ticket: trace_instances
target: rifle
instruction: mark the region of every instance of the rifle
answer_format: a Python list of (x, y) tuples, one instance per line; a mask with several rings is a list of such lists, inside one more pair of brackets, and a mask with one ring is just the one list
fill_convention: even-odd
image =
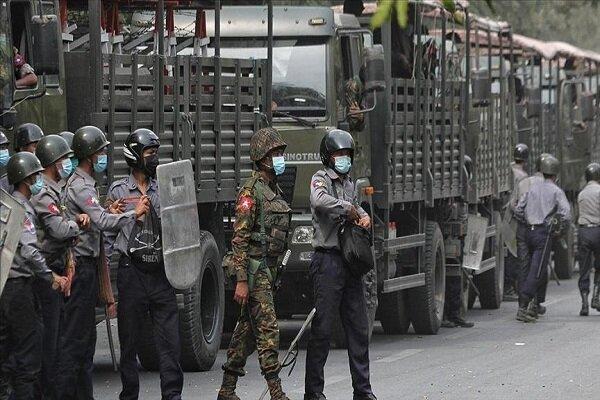
[[(290, 345), (285, 355), (281, 364), (281, 369), (291, 365), (290, 372), (289, 370), (288, 377), (292, 373), (297, 359), (298, 353), (298, 346), (299, 342), (302, 337), (315, 316), (316, 310), (317, 309), (313, 308), (307, 317), (298, 333)], [(268, 387), (266, 387), (259, 398), (259, 400), (263, 400), (268, 392)]]

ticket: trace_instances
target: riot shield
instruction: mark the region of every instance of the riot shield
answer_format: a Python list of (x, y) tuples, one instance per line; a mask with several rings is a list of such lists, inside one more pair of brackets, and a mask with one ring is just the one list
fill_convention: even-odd
[(162, 231), (162, 241), (164, 264), (167, 278), (174, 288), (182, 290), (190, 288), (198, 278), (202, 258), (200, 238), (199, 221), (196, 199), (194, 176), (191, 161), (185, 160), (157, 166), (157, 178), (160, 200), (160, 211)]
[(5, 191), (0, 188), (0, 294), (1, 294), (7, 279), (17, 247), (19, 242), (23, 227), (23, 223), (25, 216), (25, 208), (15, 199)]
[(485, 242), (488, 223), (487, 218), (471, 214), (468, 216), (467, 229), (467, 233), (464, 244), (463, 255), (463, 268), (471, 269), (476, 271), (480, 269)]
[(517, 258), (517, 242), (516, 235), (518, 224), (517, 220), (513, 216), (511, 210), (507, 208), (504, 213), (501, 223), (501, 232), (504, 243), (506, 247), (513, 256)]

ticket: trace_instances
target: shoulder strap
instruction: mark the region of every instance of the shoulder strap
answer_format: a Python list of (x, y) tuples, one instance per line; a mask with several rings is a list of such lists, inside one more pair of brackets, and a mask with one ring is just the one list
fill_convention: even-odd
[(264, 214), (264, 202), (263, 198), (264, 194), (262, 184), (256, 185), (257, 179), (255, 179), (253, 185), (257, 195), (259, 209), (260, 231), (260, 237), (263, 255), (263, 260), (266, 260), (267, 254), (266, 234)]

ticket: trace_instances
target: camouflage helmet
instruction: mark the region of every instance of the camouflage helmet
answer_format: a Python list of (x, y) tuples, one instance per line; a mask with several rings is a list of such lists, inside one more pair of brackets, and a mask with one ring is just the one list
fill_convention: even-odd
[(288, 146), (284, 141), (279, 133), (275, 128), (267, 127), (259, 130), (253, 135), (250, 141), (250, 157), (252, 161), (257, 162), (264, 158), (272, 150), (280, 148), (284, 149)]
[(15, 141), (14, 145), (16, 151), (20, 151), (24, 147), (31, 143), (39, 142), (44, 135), (43, 131), (38, 125), (31, 123), (24, 123), (19, 126), (16, 130), (15, 135)]
[(589, 164), (586, 168), (585, 173), (585, 178), (587, 182), (592, 181), (600, 181), (600, 164), (595, 162)]
[(551, 155), (547, 155), (547, 156), (541, 159), (541, 166), (540, 171), (545, 175), (555, 176), (559, 174), (560, 170), (560, 163), (558, 159)]
[(516, 161), (527, 161), (529, 156), (529, 150), (527, 145), (523, 143), (519, 143), (515, 146), (513, 154), (513, 159)]
[(551, 156), (551, 154), (547, 153), (541, 153), (536, 160), (536, 164), (535, 165), (536, 171), (541, 172), (541, 163), (543, 159), (549, 156)]
[(11, 157), (7, 166), (7, 175), (9, 184), (14, 185), (22, 181), (32, 175), (43, 171), (41, 164), (37, 157), (33, 153), (27, 152), (20, 152), (15, 154)]

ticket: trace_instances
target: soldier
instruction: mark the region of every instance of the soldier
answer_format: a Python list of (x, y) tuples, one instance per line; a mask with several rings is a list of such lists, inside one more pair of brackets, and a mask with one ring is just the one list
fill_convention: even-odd
[[(147, 247), (135, 250), (131, 247), (139, 247), (147, 243), (159, 243), (152, 247), (152, 256), (156, 253), (162, 254), (158, 217), (160, 204), (157, 183), (155, 178), (158, 162), (159, 138), (149, 129), (138, 129), (127, 137), (124, 146), (124, 155), (127, 163), (131, 169), (130, 176), (113, 182), (106, 197), (109, 204), (117, 204), (126, 211), (133, 210), (135, 204), (132, 200), (147, 197), (154, 210), (151, 221), (157, 221), (151, 234), (135, 228), (135, 224), (143, 225), (141, 221), (130, 221), (117, 232), (107, 233), (107, 258), (115, 251), (119, 256), (119, 264), (117, 282), (119, 296), (118, 325), (120, 348), (120, 372), (123, 386), (119, 399), (137, 399), (139, 394), (139, 382), (136, 346), (139, 341), (139, 328), (143, 325), (149, 311), (152, 318), (152, 325), (159, 359), (162, 399), (169, 400), (181, 399), (183, 380), (183, 373), (179, 363), (180, 353), (179, 322), (175, 291), (167, 279), (163, 263), (154, 261), (145, 253)], [(144, 263), (144, 258), (152, 261)]]
[(4, 132), (0, 129), (0, 189), (7, 191), (5, 192), (10, 192), (9, 188), (8, 179), (6, 175), (6, 167), (8, 163), (10, 156), (8, 148), (10, 143), (7, 137)]
[[(106, 148), (109, 144), (101, 130), (92, 126), (85, 126), (78, 129), (73, 140), (73, 150), (79, 161), (79, 166), (67, 182), (64, 196), (67, 216), (74, 220), (78, 214), (88, 214), (92, 223), (89, 229), (82, 231), (74, 248), (76, 268), (70, 296), (63, 308), (63, 316), (59, 330), (59, 350), (55, 385), (57, 398), (63, 400), (78, 397), (93, 398), (92, 373), (96, 340), (95, 317), (95, 309), (99, 291), (99, 276), (98, 272), (105, 260), (101, 258), (103, 252), (102, 245), (102, 232), (110, 230), (115, 231), (148, 211), (148, 199), (140, 199), (133, 210), (121, 213), (118, 203), (105, 210), (99, 203), (96, 182), (92, 176), (93, 172), (101, 173), (106, 169), (108, 162)], [(109, 314), (115, 315), (114, 304), (108, 304)]]
[(541, 160), (541, 171), (544, 177), (544, 181), (534, 186), (525, 194), (521, 197), (515, 210), (515, 216), (526, 224), (525, 242), (528, 248), (529, 256), (527, 267), (522, 273), (522, 279), (519, 288), (519, 307), (516, 319), (523, 322), (534, 322), (538, 315), (535, 302), (541, 282), (541, 276), (547, 274), (547, 266), (552, 245), (552, 238), (571, 220), (571, 212), (569, 203), (564, 193), (555, 183), (560, 167), (560, 162), (554, 157), (549, 155)]
[(44, 135), (42, 129), (38, 125), (31, 123), (24, 123), (18, 127), (15, 133), (15, 142), (14, 144), (16, 152), (25, 151), (32, 153), (35, 153), (35, 149), (38, 143)]
[[(512, 213), (518, 202), (519, 198), (519, 185), (522, 180), (528, 177), (525, 167), (529, 156), (529, 150), (526, 144), (520, 143), (515, 146), (513, 154), (513, 162), (511, 166), (513, 177), (513, 190), (509, 202), (509, 208), (508, 213)], [(504, 292), (503, 301), (518, 301), (516, 283), (518, 279), (519, 271), (519, 259), (508, 250), (505, 262), (504, 287)]]
[(363, 81), (360, 77), (355, 76), (345, 82), (344, 86), (345, 94), (345, 105), (350, 132), (354, 132), (361, 131), (364, 127), (365, 120), (364, 119), (364, 113), (361, 112)]
[(578, 260), (580, 268), (580, 276), (578, 284), (582, 300), (582, 304), (579, 316), (588, 316), (589, 312), (588, 298), (590, 283), (590, 274), (593, 261), (594, 265), (594, 288), (592, 300), (592, 307), (600, 311), (600, 303), (599, 299), (600, 291), (600, 184), (600, 164), (596, 163), (590, 163), (585, 170), (585, 176), (587, 183), (585, 187), (578, 195), (578, 202), (579, 214), (578, 223), (579, 227), (578, 232)]
[(33, 278), (37, 277), (54, 290), (65, 290), (67, 279), (54, 274), (47, 266), (45, 261), (39, 250), (36, 232), (37, 217), (29, 199), (42, 190), (43, 182), (40, 173), (43, 169), (35, 155), (27, 152), (20, 152), (11, 157), (7, 167), (9, 183), (14, 186), (13, 196), (25, 207), (25, 218), (19, 244), (0, 301), (0, 398), (7, 398), (8, 384), (12, 387), (14, 399), (40, 399), (39, 373), (41, 366), (42, 344), (42, 325), (37, 309), (33, 286)]
[[(89, 227), (89, 217), (84, 214), (77, 215), (75, 220), (68, 220), (65, 216), (61, 198), (66, 179), (72, 172), (72, 165), (69, 157), (73, 154), (67, 142), (58, 135), (44, 136), (38, 143), (35, 153), (44, 169), (43, 173), (44, 187), (39, 194), (32, 197), (31, 203), (35, 210), (39, 222), (38, 229), (38, 237), (40, 244), (40, 250), (49, 268), (55, 273), (62, 276), (68, 276), (66, 269), (67, 261), (67, 253), (82, 229)], [(38, 280), (34, 284), (36, 294), (40, 301), (44, 326), (43, 337), (42, 378), (42, 391), (46, 399), (54, 398), (53, 394), (55, 361), (58, 342), (58, 329), (61, 307), (63, 300), (59, 294), (49, 288), (45, 283)]]
[(305, 389), (304, 400), (317, 400), (324, 399), (324, 367), (328, 355), (333, 321), (337, 320), (337, 314), (341, 312), (341, 318), (348, 342), (348, 350), (355, 400), (376, 399), (371, 390), (369, 371), (369, 326), (362, 278), (351, 274), (345, 266), (340, 251), (338, 236), (339, 226), (344, 219), (355, 222), (365, 228), (369, 228), (371, 224), (370, 217), (357, 203), (354, 184), (349, 175), (354, 155), (354, 141), (350, 133), (334, 128), (326, 134), (321, 141), (320, 150), (321, 159), (324, 167), (313, 175), (311, 182), (311, 193), (310, 197), (314, 229), (313, 246), (315, 250), (309, 271), (313, 281), (316, 313), (312, 325), (306, 358)]
[(284, 253), (290, 224), (290, 208), (283, 198), (281, 190), (277, 184), (277, 177), (283, 173), (285, 168), (284, 151), (287, 145), (275, 128), (263, 128), (256, 132), (250, 143), (250, 156), (256, 168), (239, 193), (236, 206), (236, 217), (232, 242), (233, 254), (227, 256), (224, 262), (229, 274), (237, 279), (234, 298), (243, 308), (234, 331), (227, 354), (227, 360), (223, 367), (224, 372), (222, 385), (218, 395), (218, 400), (239, 400), (235, 392), (238, 377), (243, 376), (247, 357), (257, 349), (262, 373), (267, 381), (271, 398), (277, 400), (288, 400), (282, 389), (279, 374), (281, 367), (278, 359), (279, 333), (274, 306), (272, 284), (275, 277), (278, 257)]

